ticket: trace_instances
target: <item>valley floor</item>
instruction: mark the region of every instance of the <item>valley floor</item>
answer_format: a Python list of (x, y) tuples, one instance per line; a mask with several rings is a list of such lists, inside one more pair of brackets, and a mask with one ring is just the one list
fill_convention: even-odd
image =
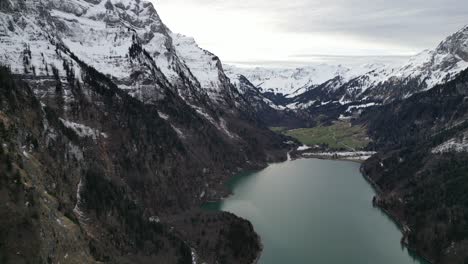
[(337, 150), (355, 151), (366, 147), (370, 141), (366, 134), (366, 128), (362, 126), (354, 126), (348, 121), (337, 121), (331, 125), (327, 126), (318, 125), (320, 126), (309, 128), (304, 128), (290, 129), (283, 127), (272, 127), (271, 130), (292, 137), (296, 139), (305, 145), (332, 149)]

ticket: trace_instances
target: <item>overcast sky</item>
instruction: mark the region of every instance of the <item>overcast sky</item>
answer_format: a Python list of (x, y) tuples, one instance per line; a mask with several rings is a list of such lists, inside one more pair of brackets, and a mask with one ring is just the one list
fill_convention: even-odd
[(468, 23), (468, 0), (243, 0), (152, 0), (162, 19), (172, 31), (194, 37), (200, 46), (216, 54), (225, 62), (239, 62), (265, 64), (280, 62), (287, 63), (303, 63), (347, 57), (352, 58), (359, 56), (405, 56), (414, 54), (424, 49), (433, 48), (444, 38)]

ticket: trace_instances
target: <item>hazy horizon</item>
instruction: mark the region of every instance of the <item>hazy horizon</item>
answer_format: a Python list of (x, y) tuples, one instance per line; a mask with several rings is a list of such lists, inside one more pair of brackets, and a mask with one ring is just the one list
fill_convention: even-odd
[(387, 55), (377, 56), (346, 56), (324, 55), (311, 55), (307, 56), (293, 58), (292, 56), (290, 60), (282, 60), (274, 61), (276, 60), (242, 61), (222, 61), (224, 64), (247, 68), (261, 67), (270, 68), (291, 68), (309, 66), (314, 66), (322, 64), (338, 65), (342, 65), (350, 67), (357, 65), (369, 64), (370, 63), (393, 65), (401, 64), (407, 61), (412, 56), (391, 56)]

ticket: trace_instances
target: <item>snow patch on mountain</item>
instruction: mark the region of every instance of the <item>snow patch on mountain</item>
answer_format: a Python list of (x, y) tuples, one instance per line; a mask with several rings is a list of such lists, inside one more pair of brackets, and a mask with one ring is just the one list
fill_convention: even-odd
[(60, 118), (60, 120), (63, 124), (66, 127), (71, 129), (80, 137), (90, 137), (94, 140), (96, 140), (100, 137), (107, 138), (107, 136), (105, 133), (101, 133), (98, 129), (94, 129), (83, 124), (76, 123), (71, 121)]
[(370, 103), (358, 105), (353, 105), (348, 107), (346, 111), (346, 112), (350, 113), (354, 111), (355, 110), (362, 109), (370, 107), (377, 105), (379, 105), (373, 102)]
[(468, 138), (464, 135), (460, 138), (453, 138), (445, 142), (434, 148), (430, 151), (434, 154), (439, 154), (451, 152), (468, 152)]

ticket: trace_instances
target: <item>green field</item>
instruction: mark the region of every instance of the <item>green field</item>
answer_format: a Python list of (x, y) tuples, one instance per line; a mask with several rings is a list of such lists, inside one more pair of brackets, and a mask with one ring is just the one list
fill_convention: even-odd
[(270, 131), (271, 130), (277, 133), (282, 133), (288, 129), (285, 127), (270, 127)]
[(330, 126), (320, 126), (312, 128), (302, 128), (290, 130), (287, 130), (283, 127), (275, 127), (269, 128), (273, 131), (287, 135), (297, 139), (302, 143), (309, 146), (325, 144), (332, 149), (341, 149), (356, 150), (361, 149), (367, 146), (369, 142), (369, 140), (367, 136), (365, 127), (357, 126), (353, 126), (348, 122), (337, 122)]

